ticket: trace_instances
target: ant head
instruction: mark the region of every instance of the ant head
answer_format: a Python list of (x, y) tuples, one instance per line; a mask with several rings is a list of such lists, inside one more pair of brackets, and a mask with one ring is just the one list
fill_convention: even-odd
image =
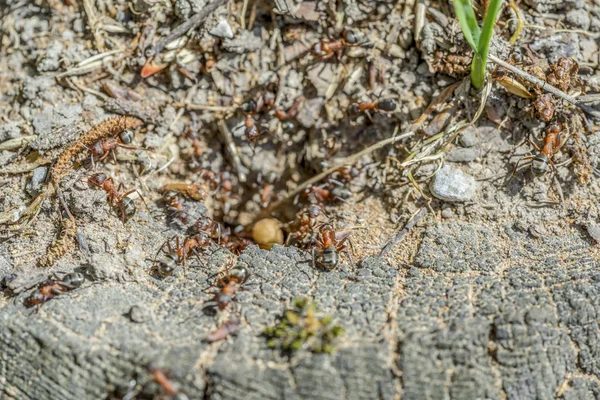
[(93, 175), (88, 178), (88, 182), (92, 183), (94, 185), (98, 186), (102, 186), (106, 180), (107, 178), (106, 174), (102, 173), (98, 173)]
[(378, 102), (378, 108), (383, 111), (388, 111), (390, 112), (395, 110), (396, 109), (396, 105), (394, 101), (388, 99), (386, 100), (382, 100)]
[(124, 131), (118, 136), (123, 144), (131, 144), (133, 141), (134, 136), (134, 132), (132, 130), (128, 129)]
[(562, 124), (559, 122), (557, 122), (549, 126), (548, 131), (550, 133), (557, 134), (561, 132), (562, 130)]
[(545, 174), (547, 172), (549, 164), (549, 159), (547, 155), (543, 154), (539, 153), (541, 154), (537, 154), (533, 160), (531, 168), (534, 175), (540, 176)]
[(358, 104), (356, 103), (352, 103), (349, 109), (350, 112), (354, 114), (358, 114), (359, 113)]
[(257, 106), (256, 101), (252, 100), (250, 100), (242, 104), (242, 110), (247, 113), (252, 113), (256, 112), (257, 108)]

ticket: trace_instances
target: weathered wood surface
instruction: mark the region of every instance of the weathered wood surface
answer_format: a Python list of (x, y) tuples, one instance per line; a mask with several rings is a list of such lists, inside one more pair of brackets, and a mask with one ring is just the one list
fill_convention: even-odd
[[(343, 268), (330, 272), (313, 271), (309, 255), (292, 248), (277, 247), (269, 253), (252, 247), (238, 259), (255, 274), (231, 306), (242, 315), (243, 329), (225, 342), (209, 344), (203, 340), (216, 326), (216, 318), (203, 312), (202, 305), (212, 297), (207, 287), (215, 280), (211, 272), (227, 263), (225, 252), (215, 252), (206, 266), (190, 266), (169, 279), (142, 282), (113, 280), (89, 284), (45, 304), (37, 312), (23, 307), (24, 292), (0, 308), (0, 397), (7, 399), (100, 399), (132, 379), (143, 382), (146, 395), (162, 393), (149, 374), (149, 365), (163, 369), (184, 394), (193, 399), (390, 399), (400, 397), (404, 399), (591, 399), (600, 397), (600, 329), (597, 318), (600, 311), (600, 271), (587, 239), (577, 233), (559, 237), (532, 239), (507, 227), (448, 223), (428, 228), (414, 264), (388, 265), (373, 258), (362, 259), (356, 271)], [(298, 296), (311, 296), (347, 330), (341, 347), (332, 356), (301, 353), (289, 359), (268, 348), (261, 332)]]

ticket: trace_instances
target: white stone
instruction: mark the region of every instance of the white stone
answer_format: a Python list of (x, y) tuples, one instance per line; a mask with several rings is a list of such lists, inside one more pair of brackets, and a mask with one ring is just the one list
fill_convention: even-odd
[(211, 30), (209, 32), (211, 35), (227, 39), (232, 39), (234, 36), (232, 29), (227, 20), (223, 19), (221, 19), (217, 25)]
[(435, 176), (430, 186), (431, 193), (437, 198), (449, 202), (462, 202), (470, 200), (474, 198), (478, 188), (478, 183), (472, 176), (465, 174), (462, 170), (446, 165), (445, 164)]

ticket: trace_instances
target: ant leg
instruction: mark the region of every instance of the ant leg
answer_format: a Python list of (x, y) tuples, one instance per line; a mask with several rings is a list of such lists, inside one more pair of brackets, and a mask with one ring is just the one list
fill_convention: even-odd
[(110, 153), (111, 153), (113, 161), (114, 165), (118, 165), (117, 164), (116, 154), (114, 149), (111, 149)]
[(516, 173), (520, 163), (527, 160), (534, 159), (535, 157), (535, 155), (531, 155), (533, 156), (522, 157), (517, 163), (510, 177), (512, 180), (512, 178)]
[(110, 151), (108, 151), (104, 153), (103, 154), (97, 161), (102, 161), (107, 158), (110, 154)]
[(532, 147), (534, 147), (535, 150), (539, 152), (542, 150), (531, 140), (529, 138), (528, 141)]

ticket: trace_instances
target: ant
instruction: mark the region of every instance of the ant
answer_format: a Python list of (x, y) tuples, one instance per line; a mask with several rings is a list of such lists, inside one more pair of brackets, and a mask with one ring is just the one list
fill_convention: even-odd
[[(339, 252), (346, 251), (351, 261), (351, 258), (349, 247), (345, 244), (348, 243), (352, 249), (352, 244), (349, 240), (350, 231), (334, 231), (331, 225), (327, 224), (323, 224), (317, 234), (316, 243), (312, 250), (313, 262), (328, 270), (334, 269), (339, 264)], [(315, 258), (315, 252), (317, 253)]]
[(288, 225), (288, 228), (292, 226), (296, 228), (295, 230), (290, 233), (286, 241), (286, 245), (293, 239), (297, 241), (302, 242), (308, 235), (312, 233), (313, 229), (315, 226), (315, 221), (320, 215), (324, 213), (322, 209), (318, 206), (312, 205), (298, 212), (296, 216), (296, 220), (292, 224)]
[(78, 288), (84, 283), (85, 279), (82, 273), (75, 272), (67, 274), (61, 279), (58, 280), (54, 279), (49, 279), (41, 283), (38, 289), (25, 299), (24, 303), (26, 307), (32, 307), (46, 302), (65, 292)]
[[(166, 241), (160, 248), (155, 256), (155, 260), (161, 252), (164, 254), (158, 260), (158, 273), (162, 276), (171, 275), (178, 265), (185, 264), (185, 261), (189, 258), (191, 253), (196, 253), (198, 248), (203, 247), (207, 247), (211, 245), (210, 239), (201, 235), (194, 235), (196, 236), (187, 237), (183, 240), (183, 244), (180, 244), (179, 237), (175, 237), (176, 241), (174, 249), (170, 243), (172, 239)], [(164, 253), (165, 244), (167, 247), (168, 251)]]
[(271, 201), (272, 198), (274, 193), (272, 192), (274, 191), (273, 184), (269, 183), (265, 183), (261, 192), (260, 193), (260, 206), (262, 209), (266, 209)]
[(111, 206), (116, 207), (121, 211), (122, 221), (125, 222), (137, 212), (134, 200), (127, 196), (136, 191), (145, 204), (146, 204), (141, 194), (137, 189), (133, 189), (122, 194), (118, 193), (123, 187), (123, 183), (120, 184), (116, 190), (114, 180), (103, 173), (97, 173), (88, 178), (88, 182), (106, 191), (108, 197), (108, 201)]
[(88, 147), (83, 144), (81, 145), (89, 149), (92, 165), (95, 169), (95, 163), (99, 161), (104, 161), (111, 153), (116, 164), (116, 158), (114, 150), (119, 147), (133, 150), (138, 148), (128, 145), (133, 142), (134, 132), (128, 129), (120, 134), (118, 138), (106, 138), (98, 140), (89, 147)]
[(206, 340), (209, 343), (211, 343), (222, 340), (226, 338), (231, 334), (235, 333), (239, 328), (241, 324), (240, 319), (234, 318), (219, 326), (216, 330), (209, 334)]
[(376, 110), (380, 111), (391, 112), (395, 111), (396, 107), (396, 103), (393, 101), (388, 99), (386, 100), (382, 100), (375, 102), (364, 102), (356, 103), (352, 104), (350, 109), (352, 113), (357, 113), (362, 112), (368, 110)]
[(245, 267), (238, 265), (231, 270), (224, 279), (218, 279), (217, 283), (221, 288), (214, 296), (213, 300), (220, 311), (224, 310), (233, 299), (240, 287), (242, 285), (246, 282), (249, 276), (249, 272)]
[(544, 144), (541, 149), (533, 142), (529, 139), (529, 143), (534, 147), (537, 152), (537, 154), (521, 158), (517, 163), (513, 175), (516, 171), (520, 162), (526, 160), (533, 159), (531, 168), (534, 175), (540, 176), (546, 173), (549, 166), (553, 172), (556, 172), (556, 168), (552, 160), (552, 158), (556, 152), (561, 148), (561, 142), (560, 133), (562, 130), (562, 125), (558, 122), (553, 124), (548, 128), (547, 133), (544, 139)]
[(288, 110), (289, 111), (283, 111), (279, 109), (276, 109), (275, 112), (276, 117), (281, 121), (289, 120), (290, 119), (294, 118), (297, 114), (299, 110), (299, 107), (304, 98), (301, 94), (294, 101), (292, 105)]
[(259, 93), (256, 98), (256, 99), (248, 101), (241, 106), (245, 114), (245, 120), (244, 124), (245, 128), (244, 132), (247, 139), (252, 142), (256, 141), (260, 136), (261, 134), (256, 126), (256, 122), (253, 116), (254, 115), (261, 112), (264, 108), (273, 108), (275, 101), (275, 95), (269, 91), (265, 93)]
[(158, 190), (159, 193), (163, 193), (171, 191), (183, 194), (188, 197), (194, 200), (200, 201), (205, 199), (205, 194), (200, 184), (196, 183), (191, 184), (181, 183), (168, 183)]
[(302, 192), (301, 197), (305, 199), (312, 204), (319, 204), (332, 203), (338, 201), (345, 202), (345, 199), (351, 197), (351, 192), (348, 188), (344, 187), (342, 183), (331, 178), (328, 183), (318, 186), (312, 186), (306, 189)]
[(313, 45), (310, 51), (312, 55), (319, 57), (323, 60), (327, 60), (337, 54), (338, 61), (341, 57), (341, 54), (344, 48), (348, 47), (363, 46), (368, 45), (363, 40), (363, 35), (350, 29), (343, 29), (341, 36), (341, 40), (329, 39), (321, 39), (320, 41)]

